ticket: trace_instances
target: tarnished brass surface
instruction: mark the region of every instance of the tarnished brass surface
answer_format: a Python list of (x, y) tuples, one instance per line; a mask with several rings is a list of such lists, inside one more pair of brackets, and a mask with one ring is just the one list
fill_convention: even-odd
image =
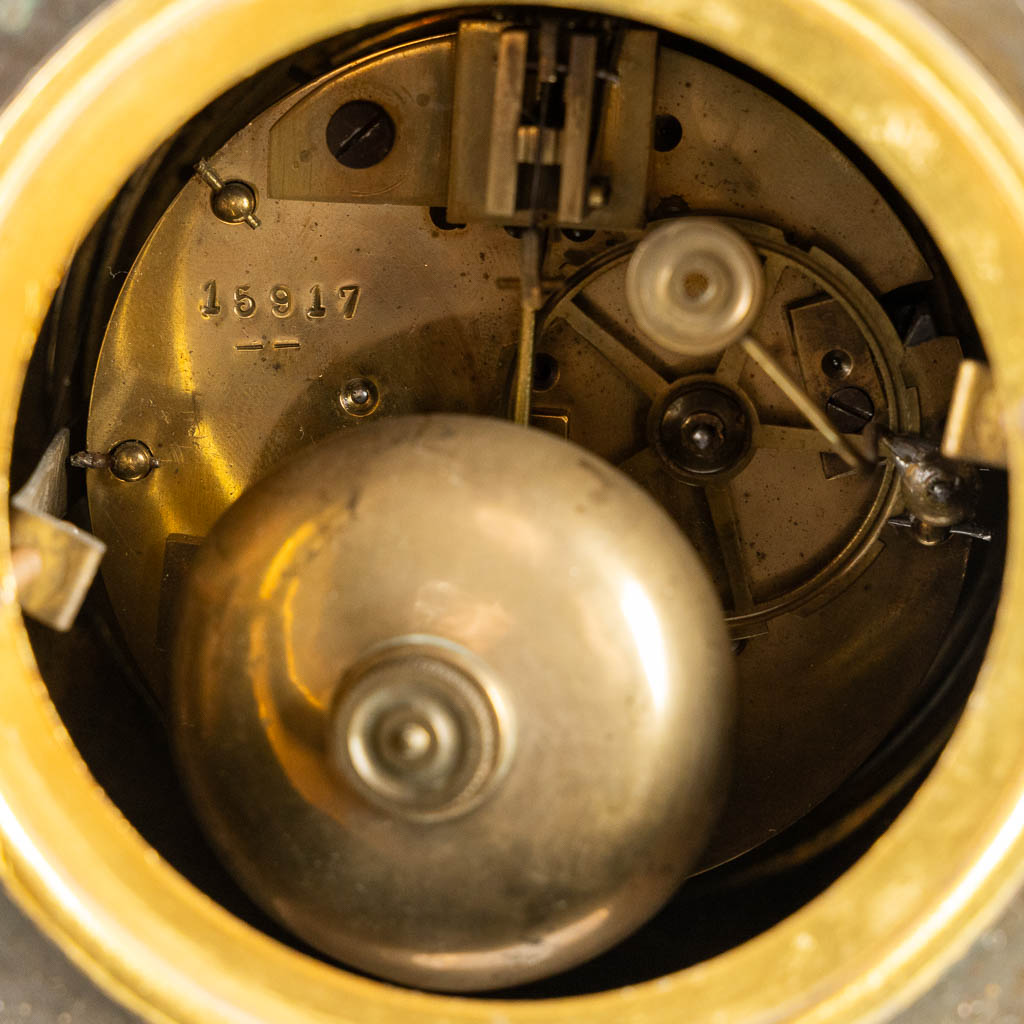
[[(902, 507), (898, 479), (889, 465), (856, 475), (825, 461), (828, 445), (739, 346), (705, 360), (672, 352), (645, 339), (628, 308), (625, 282), (632, 246), (624, 245), (585, 265), (544, 310), (539, 350), (557, 358), (560, 377), (543, 396), (549, 407), (566, 410), (571, 437), (607, 458), (659, 498), (697, 548), (716, 582), (734, 638), (747, 641), (738, 658), (740, 703), (735, 774), (730, 798), (706, 861), (723, 861), (774, 835), (814, 806), (866, 757), (909, 706), (955, 605), (967, 549), (962, 537), (926, 553), (886, 520)], [(954, 339), (939, 339), (916, 349), (903, 350), (888, 319), (865, 287), (825, 252), (800, 250), (765, 226), (734, 220), (764, 260), (768, 295), (754, 332), (822, 405), (837, 385), (822, 371), (822, 356), (839, 345), (852, 359), (842, 384), (861, 387), (876, 407), (875, 427), (899, 431), (937, 422), (946, 404), (959, 348)], [(666, 408), (681, 393), (711, 384), (736, 397), (750, 411), (751, 453), (718, 475), (683, 473), (660, 448), (658, 434)], [(894, 637), (916, 637), (915, 643), (896, 643)]]
[[(584, 266), (550, 302), (544, 316), (543, 347), (605, 397), (603, 404), (576, 400), (561, 376), (544, 398), (569, 410), (574, 437), (622, 468), (660, 495), (669, 508), (685, 509), (694, 497), (685, 487), (666, 494), (666, 475), (695, 483), (652, 455), (643, 442), (654, 440), (647, 410), (669, 387), (706, 374), (753, 405), (752, 445), (759, 454), (740, 490), (731, 486), (732, 469), (704, 485), (729, 492), (736, 511), (711, 523), (713, 531), (757, 541), (753, 549), (732, 549), (723, 538), (702, 543), (709, 530), (683, 511), (676, 514), (709, 563), (725, 562), (721, 586), (735, 633), (834, 593), (871, 558), (880, 532), (899, 495), (892, 469), (879, 466), (873, 474), (852, 475), (822, 458), (828, 447), (771, 379), (738, 347), (706, 360), (673, 353), (645, 338), (628, 310), (624, 285), (631, 248), (625, 245)], [(841, 385), (860, 387), (872, 402), (874, 427), (889, 430), (933, 429), (946, 405), (959, 352), (955, 339), (937, 339), (917, 349), (903, 349), (889, 320), (863, 283), (821, 249), (804, 250), (787, 242), (777, 229), (742, 221), (733, 221), (758, 251), (769, 279), (766, 300), (754, 331), (822, 406), (837, 385), (822, 369), (822, 358), (837, 344), (852, 358)], [(643, 432), (628, 429), (643, 415)]]
[[(921, 989), (1007, 897), (1021, 877), (1024, 708), (1018, 698), (1024, 639), (1017, 621), (1024, 607), (1018, 528), (1013, 526), (1002, 612), (975, 698), (939, 766), (909, 808), (861, 862), (823, 896), (771, 932), (698, 968), (628, 990), (575, 1001), (505, 1004), (432, 998), (387, 988), (311, 962), (250, 931), (199, 895), (159, 862), (98, 792), (53, 716), (34, 667), (6, 577), (1, 654), (6, 742), (0, 748), (0, 812), (5, 878), (78, 960), (140, 1011), (160, 1020), (494, 1020), (612, 1020), (825, 1021), (876, 1019)], [(873, 0), (721, 0), (713, 4), (650, 3), (647, 19), (710, 43), (777, 77), (824, 112), (866, 150), (922, 215), (950, 261), (982, 331), (1004, 404), (1014, 410), (1024, 397), (1020, 326), (1024, 321), (1024, 127), (1003, 98), (968, 58), (909, 5)], [(316, 37), (406, 11), (395, 4), (367, 2), (344, 9), (299, 1), (282, 20), (279, 5), (252, 0), (227, 7), (186, 3), (124, 3), (111, 9), (43, 72), (4, 117), (0, 129), (0, 280), (16, 304), (0, 324), (0, 343), (6, 366), (2, 410), (5, 436), (9, 438), (21, 373), (49, 296), (74, 242), (133, 165), (186, 116), (249, 71)], [(1015, 469), (1024, 453), (1018, 432), (1008, 437), (1013, 509), (1024, 498)], [(114, 89), (129, 75), (133, 89)]]
[[(453, 39), (449, 36), (425, 43), (419, 42), (396, 48), (382, 59), (380, 54), (328, 77), (313, 89), (305, 90), (300, 103), (289, 103), (268, 131), (266, 195), (273, 199), (445, 206), (448, 186), (448, 151), (436, 141), (450, 130), (453, 77)], [(351, 170), (339, 165), (322, 141), (323, 126), (333, 112), (346, 103), (363, 100), (380, 104), (394, 120), (401, 147), (375, 166)]]
[[(222, 510), (282, 457), (338, 429), (359, 427), (361, 420), (345, 413), (338, 396), (350, 378), (379, 375), (380, 397), (372, 416), (434, 411), (501, 414), (520, 326), (518, 242), (498, 226), (474, 225), (465, 230), (439, 231), (423, 207), (304, 202), (271, 198), (267, 178), (282, 127), (324, 93), (344, 103), (354, 96), (345, 71), (296, 92), (241, 131), (209, 160), (225, 178), (243, 178), (262, 196), (263, 225), (256, 231), (214, 218), (205, 185), (190, 181), (149, 239), (116, 307), (96, 371), (87, 447), (105, 453), (127, 437), (147, 442), (164, 469), (127, 488), (103, 473), (88, 479), (94, 527), (112, 546), (103, 574), (133, 651), (143, 667), (157, 662), (159, 589), (165, 538), (170, 532), (203, 536)], [(750, 84), (693, 57), (662, 49), (657, 105), (703, 125), (702, 134), (666, 154), (654, 153), (652, 196), (671, 197), (685, 187), (688, 201), (737, 215), (759, 216), (796, 237), (819, 240), (871, 287), (882, 292), (928, 278), (928, 270), (902, 225), (866, 179), (805, 121)], [(592, 367), (583, 361), (575, 370), (575, 391), (592, 398), (572, 402), (569, 436), (617, 463), (635, 453), (634, 421), (643, 395), (603, 378), (604, 401), (596, 401)], [(544, 269), (548, 284), (571, 280), (624, 234), (603, 232), (582, 243), (556, 238)], [(401, 48), (402, 62), (433, 80), (447, 43), (432, 41)], [(926, 374), (933, 388), (928, 411), (935, 416), (945, 399), (947, 364)], [(420, 109), (410, 89), (403, 89), (419, 118), (429, 121), (439, 150), (444, 126), (432, 104)], [(418, 175), (424, 144), (415, 130), (403, 166)], [(561, 389), (543, 395), (543, 409), (565, 405), (572, 380), (563, 374)], [(780, 350), (795, 344), (774, 319), (765, 342)], [(373, 65), (362, 61), (350, 73), (358, 87)], [(766, 394), (773, 410), (791, 411), (782, 395)], [(717, 186), (727, 174), (748, 184), (723, 190)], [(779, 294), (775, 316), (785, 318), (789, 295)], [(613, 281), (611, 299), (625, 306), (621, 282)], [(849, 383), (873, 376), (866, 360)], [(819, 337), (831, 327), (811, 324), (804, 334)], [(771, 137), (783, 131), (787, 148), (771, 148)], [(827, 395), (820, 373), (814, 379), (816, 397)], [(879, 406), (887, 397), (874, 384), (871, 394)], [(786, 265), (773, 267), (773, 290)], [(796, 298), (814, 298), (810, 284)], [(397, 148), (380, 167), (402, 156)]]
[(300, 937), (344, 962), (390, 979), (437, 990), (504, 988), (583, 962), (633, 931), (669, 897), (701, 853), (724, 795), (733, 707), (733, 661), (716, 596), (695, 552), (655, 501), (601, 460), (559, 440), (491, 418), (436, 416), (386, 419), (358, 435), (344, 432), (297, 455), (250, 491), (216, 524), (195, 563), (177, 636), (172, 714), (179, 758), (202, 820), (230, 866), (256, 900)]
[[(110, 548), (103, 576), (135, 656), (161, 695), (172, 648), (167, 631), (182, 575), (174, 568), (185, 537), (198, 541), (233, 500), (281, 460), (324, 438), (395, 414), (444, 411), (496, 415), (504, 413), (521, 317), (518, 278), (531, 272), (516, 240), (498, 224), (441, 230), (418, 200), (426, 147), (444, 150), (447, 126), (438, 94), (421, 106), (410, 84), (414, 71), (443, 90), (452, 45), (447, 37), (406, 45), (311, 84), (265, 113), (209, 158), (222, 177), (249, 181), (261, 197), (259, 230), (217, 220), (202, 182), (191, 181), (168, 210), (125, 282), (98, 363), (89, 418), (88, 448), (104, 453), (126, 437), (145, 440), (161, 466), (129, 486), (101, 471), (89, 475), (93, 527)], [(927, 554), (885, 521), (898, 509), (898, 483), (890, 469), (848, 475), (822, 457), (828, 447), (766, 375), (739, 350), (700, 359), (646, 340), (627, 309), (625, 275), (632, 245), (620, 231), (579, 240), (559, 236), (548, 252), (544, 277), (553, 294), (538, 323), (537, 350), (557, 360), (558, 378), (532, 400), (571, 439), (622, 467), (664, 505), (703, 556), (729, 614), (733, 638), (747, 643), (739, 658), (742, 701), (732, 794), (705, 865), (729, 859), (780, 832), (822, 800), (876, 747), (913, 702), (957, 600), (968, 546), (963, 537)], [(939, 420), (948, 400), (958, 346), (946, 338), (906, 351), (867, 285), (832, 254), (788, 243), (781, 228), (842, 254), (874, 288), (889, 289), (926, 279), (928, 271), (905, 229), (867, 179), (809, 124), (767, 93), (710, 64), (663, 46), (655, 106), (702, 127), (673, 151), (653, 153), (652, 208), (678, 193), (732, 213), (759, 212), (777, 226), (732, 220), (757, 249), (767, 295), (754, 332), (822, 406), (838, 386), (863, 388), (877, 410), (874, 424), (904, 432)], [(386, 173), (403, 186), (397, 205), (277, 199), (273, 180), (288, 152), (319, 186), (310, 195), (332, 199), (315, 151), (301, 159), (331, 110), (364, 95), (388, 105), (399, 127), (395, 147), (367, 180)], [(656, 452), (653, 435), (670, 395), (704, 372), (753, 410), (745, 458), (695, 491)], [(840, 386), (823, 372), (822, 357), (838, 347), (853, 361)], [(352, 380), (370, 380), (378, 397), (359, 408), (345, 397)], [(772, 133), (785, 132), (788, 146), (771, 148)]]

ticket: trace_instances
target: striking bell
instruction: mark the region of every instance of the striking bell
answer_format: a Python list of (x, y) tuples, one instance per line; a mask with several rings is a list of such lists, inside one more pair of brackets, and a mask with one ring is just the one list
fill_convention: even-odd
[(609, 465), (573, 445), (496, 420), (438, 416), (398, 418), (343, 433), (306, 450), (244, 495), (217, 524), (198, 555), (184, 603), (175, 656), (173, 706), (179, 759), (201, 817), (229, 867), (255, 900), (299, 936), (331, 957), (392, 980), (435, 989), (468, 990), (508, 986), (554, 973), (601, 952), (641, 924), (670, 896), (699, 856), (721, 801), (732, 708), (733, 664), (716, 594), (689, 543), (654, 501)]

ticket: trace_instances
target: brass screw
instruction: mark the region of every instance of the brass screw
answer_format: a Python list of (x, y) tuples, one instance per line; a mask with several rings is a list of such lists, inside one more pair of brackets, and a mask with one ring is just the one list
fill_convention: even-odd
[(108, 452), (84, 451), (73, 454), (68, 461), (73, 468), (87, 469), (109, 469), (114, 477), (124, 482), (134, 482), (144, 478), (160, 464), (147, 445), (140, 440), (125, 440), (117, 444)]
[(211, 189), (211, 209), (216, 217), (226, 223), (245, 223), (255, 230), (261, 223), (255, 212), (257, 201), (255, 190), (248, 183), (238, 180), (225, 182), (215, 170), (204, 160), (200, 160), (195, 166), (196, 175)]
[(145, 478), (158, 465), (150, 449), (143, 442), (135, 440), (126, 440), (115, 446), (110, 453), (109, 467), (112, 475), (124, 482), (134, 482)]
[(358, 417), (368, 416), (377, 408), (380, 398), (379, 391), (375, 383), (367, 378), (360, 377), (349, 380), (339, 394), (339, 402), (343, 410), (350, 415)]
[(343, 104), (330, 119), (326, 131), (326, 140), (329, 150), (337, 161), (345, 167), (359, 170), (374, 166), (382, 161), (391, 151), (394, 145), (396, 133), (394, 122), (385, 110), (377, 103), (366, 100), (355, 100)]

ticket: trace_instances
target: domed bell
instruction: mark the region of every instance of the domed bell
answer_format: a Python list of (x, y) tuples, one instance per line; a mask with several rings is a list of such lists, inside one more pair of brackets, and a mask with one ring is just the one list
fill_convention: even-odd
[(392, 419), (340, 434), (305, 451), (246, 493), (215, 526), (198, 556), (183, 605), (174, 663), (173, 713), (179, 761), (200, 815), (226, 863), (253, 898), (288, 929), (330, 957), (388, 979), (425, 988), (460, 991), (505, 987), (555, 973), (596, 955), (636, 929), (670, 897), (702, 852), (723, 793), (733, 698), (733, 662), (716, 593), (691, 546), (655, 502), (609, 465), (571, 444), (497, 420), (438, 416)]

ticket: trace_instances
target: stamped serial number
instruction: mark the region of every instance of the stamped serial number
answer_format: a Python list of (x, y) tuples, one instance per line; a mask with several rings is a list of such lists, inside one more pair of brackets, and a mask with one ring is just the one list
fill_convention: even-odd
[(223, 315), (222, 300), (238, 319), (247, 319), (255, 315), (259, 309), (267, 307), (275, 317), (282, 319), (302, 313), (308, 319), (315, 320), (339, 314), (343, 319), (350, 320), (356, 316), (361, 288), (357, 285), (345, 285), (333, 290), (314, 284), (306, 292), (298, 295), (286, 285), (278, 284), (261, 294), (247, 284), (235, 286), (228, 299), (221, 300), (221, 291), (217, 281), (212, 279), (203, 285), (199, 311), (203, 318), (210, 319)]

